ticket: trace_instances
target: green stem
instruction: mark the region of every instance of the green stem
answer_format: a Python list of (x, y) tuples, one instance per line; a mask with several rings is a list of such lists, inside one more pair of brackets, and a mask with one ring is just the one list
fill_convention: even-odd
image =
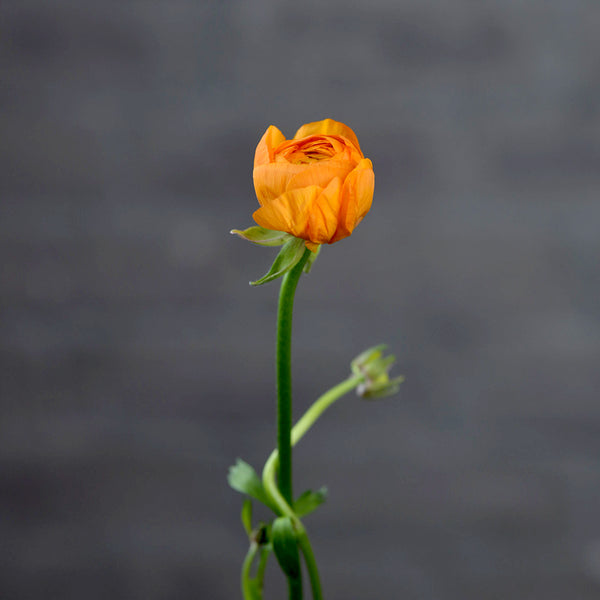
[[(292, 430), (290, 435), (291, 445), (295, 446), (309, 430), (323, 413), (330, 406), (337, 400), (360, 385), (364, 380), (364, 375), (353, 375), (335, 386), (323, 394), (315, 401), (298, 421)], [(293, 518), (295, 514), (289, 502), (284, 498), (276, 483), (276, 474), (280, 459), (278, 449), (274, 449), (263, 467), (262, 479), (265, 490), (281, 513), (282, 514)]]
[[(251, 541), (249, 549), (242, 565), (241, 580), (241, 586), (244, 600), (262, 600), (263, 596), (264, 576), (268, 557), (271, 551), (271, 546), (257, 543), (256, 541)], [(258, 554), (258, 563), (255, 576), (251, 577), (252, 564)]]
[(302, 573), (297, 577), (288, 577), (288, 594), (289, 600), (303, 600), (302, 581)]
[(309, 408), (292, 429), (291, 436), (292, 446), (296, 445), (300, 440), (329, 406), (330, 406), (337, 400), (360, 385), (366, 378), (362, 375), (354, 375), (341, 382), (320, 396)]
[[(276, 481), (276, 475), (279, 458), (279, 451), (274, 449), (264, 466), (262, 477), (265, 490), (281, 513), (292, 519), (297, 533), (299, 547), (302, 551), (307, 568), (314, 600), (322, 600), (322, 593), (318, 569), (306, 530), (300, 520), (295, 514), (291, 506), (279, 491)], [(328, 407), (340, 398), (357, 387), (364, 379), (364, 375), (354, 375), (343, 381), (326, 392), (316, 400), (300, 419), (292, 429), (290, 438), (292, 446), (296, 445)]]
[(292, 487), (292, 452), (291, 447), (292, 407), (291, 353), (292, 319), (295, 290), (305, 264), (310, 254), (306, 248), (304, 254), (298, 263), (283, 278), (280, 289), (278, 308), (276, 360), (277, 376), (277, 447), (279, 451), (279, 473), (278, 480), (281, 493), (288, 504), (291, 504), (293, 496)]
[(255, 578), (257, 586), (260, 591), (260, 597), (262, 600), (262, 593), (264, 581), (265, 572), (269, 555), (271, 551), (271, 547), (263, 545), (260, 548), (260, 556)]
[(298, 544), (303, 554), (309, 576), (313, 598), (313, 600), (323, 600), (322, 592), (318, 570), (316, 562), (308, 536), (303, 526), (302, 528), (298, 533)]
[(255, 596), (253, 593), (250, 574), (250, 570), (255, 556), (258, 549), (257, 543), (252, 543), (245, 558), (242, 566), (241, 579), (241, 586), (244, 600), (252, 600)]

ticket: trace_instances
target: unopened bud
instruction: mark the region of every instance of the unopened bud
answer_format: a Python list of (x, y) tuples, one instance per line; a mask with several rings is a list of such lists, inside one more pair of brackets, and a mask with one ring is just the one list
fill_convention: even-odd
[(387, 346), (383, 344), (371, 348), (362, 353), (353, 360), (351, 364), (352, 373), (364, 376), (364, 381), (357, 387), (357, 394), (363, 398), (368, 399), (375, 399), (385, 397), (396, 393), (399, 389), (400, 385), (404, 380), (403, 375), (393, 379), (389, 378), (388, 372), (395, 361), (395, 357), (391, 355), (384, 357), (383, 352)]

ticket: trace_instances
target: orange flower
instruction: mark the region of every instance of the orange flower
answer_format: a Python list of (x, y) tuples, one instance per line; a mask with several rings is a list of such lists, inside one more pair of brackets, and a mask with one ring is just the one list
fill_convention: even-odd
[(303, 125), (291, 140), (287, 140), (277, 127), (270, 125), (256, 148), (253, 174), (255, 190), (261, 207), (253, 213), (254, 220), (264, 228), (285, 232), (305, 240), (308, 248), (315, 252), (319, 244), (335, 242), (349, 236), (371, 208), (374, 189), (374, 175), (372, 162), (363, 156), (356, 136), (352, 130), (342, 123), (329, 119)]

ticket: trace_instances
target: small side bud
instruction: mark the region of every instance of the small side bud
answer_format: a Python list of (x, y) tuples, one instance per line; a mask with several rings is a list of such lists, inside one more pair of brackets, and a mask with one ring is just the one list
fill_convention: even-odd
[(403, 375), (393, 379), (389, 378), (388, 372), (395, 361), (395, 357), (391, 355), (384, 357), (384, 351), (387, 346), (383, 344), (371, 348), (363, 352), (352, 361), (351, 366), (352, 372), (356, 375), (362, 375), (365, 381), (359, 385), (357, 389), (357, 394), (364, 399), (377, 399), (395, 394), (399, 389), (400, 385), (404, 380)]

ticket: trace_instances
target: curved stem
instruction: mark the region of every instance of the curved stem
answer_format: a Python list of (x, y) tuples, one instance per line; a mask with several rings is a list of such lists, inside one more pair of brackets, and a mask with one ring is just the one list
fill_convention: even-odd
[[(315, 401), (298, 421), (291, 431), (290, 439), (292, 447), (296, 445), (309, 430), (328, 407), (332, 405), (335, 401), (354, 389), (364, 381), (364, 375), (353, 375), (335, 386), (323, 394)], [(276, 482), (276, 474), (280, 459), (278, 449), (274, 449), (267, 460), (263, 469), (262, 478), (265, 490), (281, 513), (282, 514), (291, 517), (295, 516), (290, 502), (285, 499), (279, 489)]]
[(303, 554), (309, 576), (313, 598), (313, 600), (323, 600), (322, 592), (318, 570), (316, 562), (308, 536), (305, 529), (303, 527), (302, 530), (298, 532), (298, 544)]
[[(271, 551), (271, 546), (257, 543), (256, 541), (251, 541), (249, 549), (242, 565), (241, 578), (241, 586), (244, 600), (262, 600), (263, 596), (263, 587), (265, 571), (269, 555)], [(251, 577), (252, 564), (258, 554), (258, 563), (255, 576)]]
[[(317, 565), (307, 533), (300, 519), (296, 516), (292, 507), (281, 494), (277, 486), (275, 477), (279, 460), (279, 453), (276, 448), (268, 458), (263, 469), (262, 479), (265, 490), (281, 513), (291, 518), (297, 533), (298, 544), (304, 557), (309, 576), (314, 600), (322, 600), (322, 593)], [(296, 445), (329, 406), (364, 381), (364, 375), (354, 375), (343, 381), (326, 392), (316, 400), (300, 419), (292, 429), (290, 438), (292, 446)]]
[(241, 573), (241, 586), (244, 600), (252, 600), (255, 596), (253, 593), (250, 574), (250, 570), (258, 549), (258, 544), (252, 543), (244, 560)]
[(276, 448), (268, 458), (263, 469), (263, 485), (270, 498), (281, 515), (290, 517), (292, 519), (296, 517), (294, 512), (290, 505), (282, 495), (277, 486), (276, 479), (276, 473), (279, 462), (279, 454)]
[(277, 329), (276, 364), (277, 374), (277, 445), (279, 452), (279, 475), (278, 480), (281, 493), (288, 504), (292, 503), (292, 455), (291, 446), (292, 408), (291, 353), (292, 320), (294, 297), (297, 284), (310, 253), (306, 248), (300, 261), (283, 278), (280, 289), (278, 308)]
[(340, 398), (357, 387), (364, 381), (365, 377), (362, 375), (354, 375), (341, 382), (323, 394), (315, 401), (298, 421), (292, 430), (291, 435), (292, 446), (296, 445), (300, 440), (327, 408)]

